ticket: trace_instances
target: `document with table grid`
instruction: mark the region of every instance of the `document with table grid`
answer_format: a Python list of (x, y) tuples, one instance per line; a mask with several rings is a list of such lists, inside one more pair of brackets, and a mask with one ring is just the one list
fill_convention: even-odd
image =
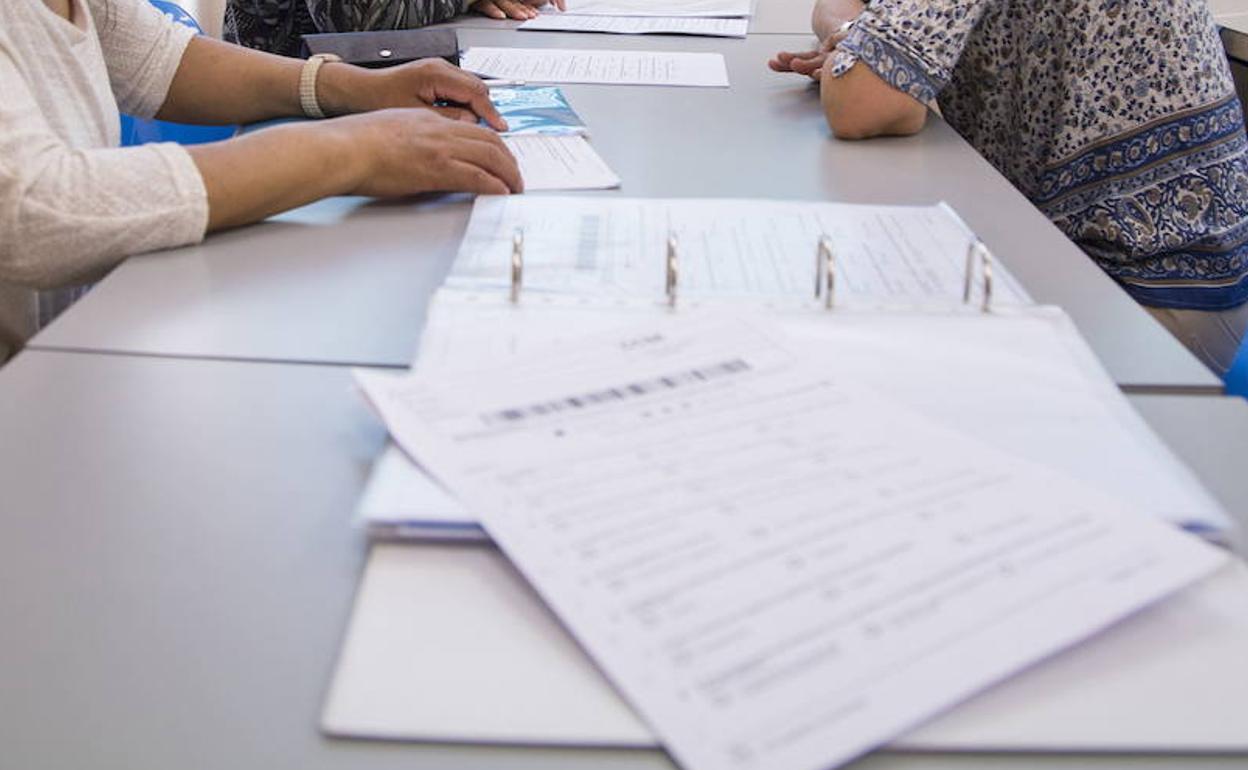
[(463, 53), (460, 67), (483, 77), (521, 80), (532, 83), (565, 83), (723, 87), (730, 86), (723, 54), (711, 53), (628, 50), (508, 48), (474, 46)]

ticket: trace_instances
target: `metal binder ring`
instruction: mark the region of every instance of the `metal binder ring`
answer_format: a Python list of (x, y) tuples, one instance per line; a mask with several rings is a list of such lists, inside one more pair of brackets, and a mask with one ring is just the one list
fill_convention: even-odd
[(518, 303), (522, 286), (523, 270), (524, 232), (522, 228), (517, 228), (513, 234), (511, 261), (511, 276), (510, 299), (511, 303)]
[(815, 294), (817, 299), (820, 292), (820, 274), (822, 273), (826, 309), (832, 309), (834, 305), (835, 291), (835, 261), (831, 238), (825, 234), (819, 240), (817, 251), (816, 274), (816, 287)]
[(981, 306), (981, 312), (989, 312), (991, 307), (993, 288), (993, 256), (984, 243), (977, 238), (968, 248), (965, 267), (963, 301), (964, 305), (970, 303), (975, 270), (975, 256), (979, 256), (983, 281), (983, 296)]
[(667, 242), (666, 267), (666, 278), (665, 289), (669, 307), (675, 307), (677, 302), (679, 270), (678, 255), (678, 242), (674, 232), (669, 231)]

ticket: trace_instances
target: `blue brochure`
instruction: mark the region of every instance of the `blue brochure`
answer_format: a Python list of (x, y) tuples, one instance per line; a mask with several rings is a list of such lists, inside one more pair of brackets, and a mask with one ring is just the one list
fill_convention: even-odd
[(491, 100), (509, 126), (508, 135), (536, 134), (557, 135), (586, 135), (588, 131), (584, 123), (569, 105), (560, 88), (547, 86), (515, 86), (490, 89)]

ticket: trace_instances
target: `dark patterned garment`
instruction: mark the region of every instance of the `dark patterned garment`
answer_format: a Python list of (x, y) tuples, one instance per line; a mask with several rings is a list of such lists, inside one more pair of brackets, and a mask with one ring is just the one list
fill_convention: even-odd
[(828, 72), (837, 77), (860, 60), (891, 85), (940, 110), (944, 118), (1141, 303), (1166, 307), (1213, 310), (1236, 306), (1248, 299), (1248, 165), (1243, 117), (1216, 28), (1203, 0), (873, 0), (834, 56)]
[(289, 56), (301, 56), (301, 35), (315, 33), (410, 29), (445, 21), (467, 10), (470, 0), (228, 0), (225, 22), (225, 39), (245, 46)]

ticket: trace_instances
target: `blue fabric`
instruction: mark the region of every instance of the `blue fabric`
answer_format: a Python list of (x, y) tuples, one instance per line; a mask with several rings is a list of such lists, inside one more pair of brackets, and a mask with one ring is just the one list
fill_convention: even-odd
[[(230, 138), (237, 133), (237, 126), (206, 126), (185, 124), (121, 115), (121, 146), (135, 146), (148, 143), (171, 142), (186, 145), (214, 142)], [(174, 22), (189, 27), (202, 35), (202, 29), (195, 19), (182, 7), (168, 0), (149, 0), (151, 4)]]
[(1042, 174), (1033, 201), (1138, 300), (1148, 305), (1199, 310), (1223, 310), (1248, 301), (1248, 148), (1240, 101), (1232, 95), (1216, 104), (1191, 109), (1097, 145)]

